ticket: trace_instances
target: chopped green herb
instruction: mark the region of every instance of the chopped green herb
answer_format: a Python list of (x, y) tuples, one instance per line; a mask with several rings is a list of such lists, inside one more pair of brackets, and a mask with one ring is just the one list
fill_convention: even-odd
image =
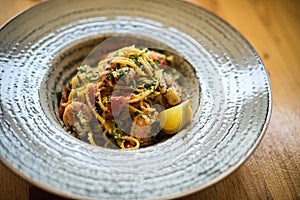
[(111, 103), (110, 97), (108, 95), (107, 98), (107, 103)]
[(122, 137), (122, 131), (120, 129), (116, 128), (115, 121), (112, 121), (111, 126), (112, 134), (115, 139), (121, 139)]
[(144, 85), (144, 87), (148, 90), (150, 90), (152, 86), (152, 85), (147, 83), (147, 84)]
[(145, 120), (145, 119), (141, 113), (138, 113), (138, 115), (141, 119)]
[(138, 56), (134, 55), (130, 55), (129, 58), (135, 61), (138, 59)]
[(120, 69), (122, 70), (119, 70), (119, 72), (118, 76), (121, 77), (125, 74), (124, 70)]
[(147, 83), (143, 86), (148, 90), (151, 90), (153, 86), (154, 87), (156, 85), (156, 81), (155, 80), (149, 83)]
[(111, 80), (113, 76), (113, 73), (111, 72), (107, 73), (106, 76), (105, 81)]

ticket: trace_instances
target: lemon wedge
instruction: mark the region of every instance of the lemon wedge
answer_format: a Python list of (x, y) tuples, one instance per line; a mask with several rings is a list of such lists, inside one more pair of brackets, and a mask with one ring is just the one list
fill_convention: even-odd
[(171, 108), (167, 109), (163, 111), (159, 114), (159, 118), (160, 124), (164, 133), (169, 134), (173, 134), (179, 131), (180, 130), (191, 121), (192, 113), (191, 105), (191, 101), (190, 100), (186, 100), (180, 104)]

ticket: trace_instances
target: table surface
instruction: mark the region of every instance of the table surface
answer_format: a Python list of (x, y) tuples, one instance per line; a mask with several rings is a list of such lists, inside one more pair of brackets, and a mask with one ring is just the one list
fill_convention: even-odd
[[(291, 199), (300, 199), (300, 77), (300, 33), (299, 12), (300, 0), (238, 0), (188, 0), (193, 3), (209, 10), (222, 18), (243, 34), (259, 53), (269, 73), (273, 94), (273, 109), (270, 124), (262, 141), (256, 150), (244, 164), (229, 176), (212, 186), (206, 189), (182, 198), (180, 200), (221, 199), (239, 200), (244, 199), (276, 199), (280, 200)], [(36, 187), (16, 176), (0, 163), (0, 199), (6, 200), (11, 199), (31, 200), (36, 199), (64, 199)], [(18, 13), (40, 2), (39, 0), (0, 0), (0, 26)]]

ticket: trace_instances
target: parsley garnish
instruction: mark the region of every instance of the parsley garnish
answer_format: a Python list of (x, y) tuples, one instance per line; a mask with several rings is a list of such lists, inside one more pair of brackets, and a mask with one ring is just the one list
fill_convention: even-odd
[(156, 81), (155, 80), (149, 83), (147, 83), (143, 86), (148, 90), (151, 90), (153, 86), (154, 87), (156, 85)]

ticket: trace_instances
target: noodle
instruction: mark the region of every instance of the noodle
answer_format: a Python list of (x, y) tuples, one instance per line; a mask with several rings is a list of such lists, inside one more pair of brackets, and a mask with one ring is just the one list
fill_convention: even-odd
[[(171, 102), (178, 104), (183, 101), (182, 88), (173, 80), (171, 80), (164, 70), (167, 65), (174, 66), (172, 57), (166, 57), (166, 55), (150, 50), (146, 48), (140, 49), (131, 46), (122, 48), (109, 54), (104, 60), (99, 61), (97, 66), (93, 66), (86, 65), (79, 67), (77, 73), (65, 87), (67, 91), (68, 96), (66, 101), (61, 100), (60, 105), (63, 109), (62, 118), (67, 129), (79, 137), (86, 137), (86, 141), (96, 146), (110, 147), (112, 143), (122, 149), (135, 149), (153, 144), (158, 140), (157, 137), (162, 134), (159, 127), (158, 115), (159, 111), (153, 105), (158, 104), (165, 109), (175, 106)], [(171, 90), (175, 90), (171, 93), (166, 92)]]

